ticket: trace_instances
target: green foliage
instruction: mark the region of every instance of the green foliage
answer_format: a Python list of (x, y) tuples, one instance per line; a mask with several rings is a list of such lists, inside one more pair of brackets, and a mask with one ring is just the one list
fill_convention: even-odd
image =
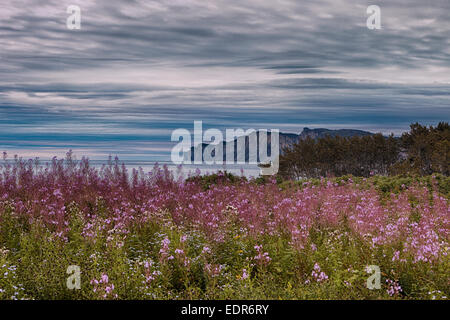
[(201, 185), (204, 190), (208, 190), (211, 186), (220, 183), (228, 183), (233, 184), (238, 183), (242, 181), (247, 181), (246, 177), (233, 175), (233, 174), (226, 171), (220, 171), (214, 174), (204, 175), (198, 175), (187, 178), (186, 182), (196, 183)]
[(367, 183), (374, 186), (381, 192), (385, 194), (393, 193), (397, 194), (414, 184), (418, 184), (427, 187), (430, 191), (435, 190), (449, 198), (450, 194), (450, 177), (439, 174), (435, 174), (428, 176), (409, 175), (387, 176), (375, 176), (370, 178), (366, 180), (366, 184)]
[(433, 173), (440, 173), (447, 176), (450, 174), (450, 127), (448, 123), (442, 122), (435, 127), (431, 126), (428, 128), (417, 123), (411, 125), (410, 132), (404, 133), (401, 138), (402, 147), (406, 150), (407, 156), (403, 161), (394, 166), (391, 171), (395, 173), (403, 173), (410, 172), (422, 175), (429, 175)]
[(448, 198), (450, 198), (450, 177), (438, 173), (429, 176), (409, 175), (383, 176), (377, 175), (367, 178), (359, 177), (355, 177), (351, 175), (347, 175), (338, 177), (317, 179), (313, 178), (309, 179), (301, 179), (297, 181), (279, 179), (278, 184), (282, 190), (294, 189), (296, 188), (300, 189), (307, 185), (319, 186), (321, 183), (325, 183), (329, 181), (342, 185), (351, 182), (358, 184), (361, 188), (369, 188), (373, 187), (380, 192), (381, 196), (388, 196), (391, 194), (398, 194), (409, 187), (415, 184), (421, 185), (429, 189), (429, 191), (436, 191)]
[(346, 137), (334, 136), (328, 136), (323, 138), (315, 139), (309, 137), (300, 141), (290, 149), (286, 150), (280, 158), (280, 175), (286, 178), (292, 178), (297, 179), (307, 177), (318, 177), (339, 176), (347, 174), (367, 177), (373, 174), (387, 174), (390, 166), (396, 162), (400, 151), (398, 141), (392, 135), (386, 138), (379, 134), (374, 135)]
[(280, 170), (279, 175), (286, 179), (296, 179), (316, 177), (342, 176), (348, 174), (355, 176), (368, 177), (375, 174), (380, 175), (395, 175), (404, 174), (427, 175), (438, 173), (449, 177), (450, 169), (450, 127), (448, 123), (442, 122), (435, 127), (431, 126), (427, 127), (417, 123), (410, 125), (410, 131), (403, 134), (401, 138), (387, 137), (378, 134), (361, 137), (357, 136), (351, 137), (329, 136), (317, 139), (308, 138), (300, 141), (291, 148), (286, 150), (280, 158)]

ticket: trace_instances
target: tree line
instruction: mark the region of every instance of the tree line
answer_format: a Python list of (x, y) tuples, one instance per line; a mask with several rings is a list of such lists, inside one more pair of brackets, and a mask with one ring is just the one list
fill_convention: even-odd
[(448, 176), (450, 171), (450, 128), (448, 122), (440, 122), (436, 127), (430, 126), (423, 126), (418, 123), (410, 124), (410, 132), (404, 132), (400, 138), (392, 135), (386, 137), (379, 133), (374, 135), (345, 137), (337, 136), (327, 136), (323, 138), (314, 139), (309, 137), (300, 141), (289, 148), (283, 149), (280, 158), (280, 169), (279, 173), (283, 178), (296, 179), (308, 177), (339, 176), (349, 174), (366, 177), (373, 175), (409, 174), (428, 175), (434, 173), (440, 173)]

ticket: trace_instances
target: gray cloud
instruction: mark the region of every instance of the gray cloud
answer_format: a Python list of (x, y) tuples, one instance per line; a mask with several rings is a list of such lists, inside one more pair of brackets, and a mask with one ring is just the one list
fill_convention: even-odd
[[(269, 127), (297, 133), (304, 126), (345, 127), (397, 133), (407, 130), (409, 123), (417, 121), (428, 124), (449, 120), (450, 64), (450, 3), (446, 0), (435, 0), (432, 6), (420, 0), (378, 1), (382, 14), (382, 30), (367, 30), (366, 25), (366, 8), (372, 2), (343, 0), (296, 1), (163, 0), (153, 1), (56, 1), (7, 0), (1, 4), (0, 16), (0, 149), (42, 148), (46, 146), (57, 148), (77, 147), (83, 152), (99, 155), (148, 150), (148, 157), (159, 156), (170, 144), (170, 130), (180, 127), (192, 128), (192, 120), (203, 120), (206, 127)], [(67, 30), (66, 25), (68, 4), (78, 4), (82, 11), (82, 30)], [(165, 149), (151, 147), (167, 142)]]

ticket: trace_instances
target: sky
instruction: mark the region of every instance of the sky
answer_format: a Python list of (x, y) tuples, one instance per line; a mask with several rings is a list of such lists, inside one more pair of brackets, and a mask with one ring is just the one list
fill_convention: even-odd
[[(401, 135), (414, 121), (431, 126), (450, 119), (450, 0), (397, 0), (393, 1), (317, 0), (163, 0), (151, 1), (1, 0), (0, 5), (0, 150), (26, 157), (50, 158), (63, 155), (71, 148), (78, 157), (88, 156), (92, 159), (105, 159), (110, 155), (126, 160), (167, 161), (174, 143), (170, 141), (172, 130), (179, 128), (193, 129), (193, 121), (202, 120), (204, 128), (278, 129), (282, 132), (301, 132), (303, 128), (349, 128)], [(366, 25), (368, 6), (374, 4), (381, 8), (381, 30), (369, 30)], [(66, 27), (68, 5), (78, 5), (81, 10), (81, 28), (73, 30)]]

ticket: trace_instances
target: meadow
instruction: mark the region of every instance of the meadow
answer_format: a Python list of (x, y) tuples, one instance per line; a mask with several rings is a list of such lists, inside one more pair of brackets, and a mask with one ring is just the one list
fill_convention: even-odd
[[(25, 161), (18, 159), (7, 160), (0, 169), (0, 299), (448, 299), (450, 292), (450, 262), (449, 258), (450, 212), (449, 206), (450, 178), (439, 174), (422, 177), (408, 176), (358, 178), (350, 176), (285, 182), (275, 178), (248, 179), (224, 173), (175, 179), (167, 168), (155, 166), (151, 172), (129, 171), (116, 160), (99, 169), (90, 167), (87, 158), (75, 163), (70, 156), (65, 160), (53, 160), (46, 165), (34, 160)], [(378, 266), (381, 272), (381, 289), (368, 289), (369, 265)], [(68, 289), (68, 267), (76, 265), (81, 272), (80, 289)]]

